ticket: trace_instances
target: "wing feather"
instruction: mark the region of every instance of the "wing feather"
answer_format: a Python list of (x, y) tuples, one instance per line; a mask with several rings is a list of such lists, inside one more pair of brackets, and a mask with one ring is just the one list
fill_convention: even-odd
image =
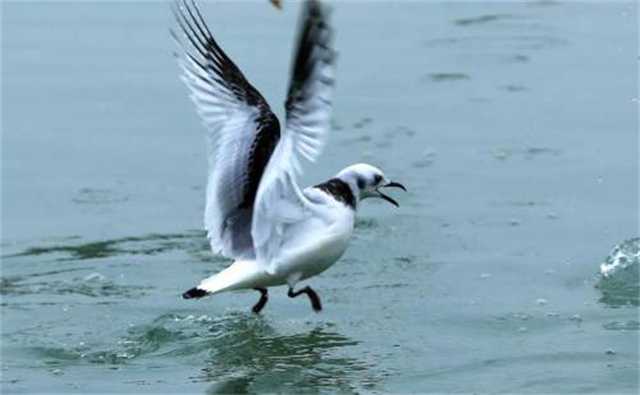
[(259, 187), (255, 203), (252, 233), (257, 259), (271, 271), (278, 265), (277, 256), (286, 240), (283, 236), (288, 228), (308, 217), (314, 210), (314, 206), (303, 194), (297, 183), (297, 177), (301, 174), (303, 161), (313, 162), (322, 151), (330, 125), (331, 101), (334, 82), (334, 67), (335, 55), (332, 45), (332, 31), (329, 25), (329, 10), (318, 1), (312, 0), (304, 3), (302, 13), (287, 99), (285, 103), (286, 115), (286, 129), (270, 160)]
[(171, 31), (172, 35), (183, 51), (177, 55), (182, 72), (182, 79), (189, 89), (191, 98), (207, 129), (209, 171), (204, 222), (208, 237), (213, 251), (233, 259), (250, 258), (255, 256), (251, 232), (254, 204), (260, 179), (280, 137), (280, 128), (278, 120), (263, 97), (246, 79), (243, 74), (216, 42), (195, 2), (175, 1), (173, 9), (181, 34)]

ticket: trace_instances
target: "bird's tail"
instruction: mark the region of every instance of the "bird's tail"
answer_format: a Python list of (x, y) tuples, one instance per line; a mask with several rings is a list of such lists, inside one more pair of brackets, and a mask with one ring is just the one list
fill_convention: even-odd
[(254, 260), (250, 261), (237, 261), (223, 271), (216, 274), (203, 280), (199, 285), (184, 292), (182, 296), (184, 299), (199, 298), (209, 295), (222, 292), (240, 289), (253, 288), (257, 286), (256, 283), (265, 273)]

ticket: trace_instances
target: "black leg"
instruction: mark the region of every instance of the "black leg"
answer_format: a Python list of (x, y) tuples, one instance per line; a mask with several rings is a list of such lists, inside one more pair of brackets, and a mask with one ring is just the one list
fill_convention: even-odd
[(254, 289), (258, 291), (262, 294), (259, 300), (252, 308), (253, 313), (259, 314), (266, 304), (268, 300), (268, 292), (266, 288), (256, 288)]
[(182, 296), (184, 299), (199, 298), (203, 297), (207, 295), (207, 292), (198, 288), (194, 287), (183, 293)]
[(308, 285), (302, 289), (298, 291), (294, 292), (292, 288), (289, 288), (288, 295), (289, 297), (294, 298), (303, 293), (307, 294), (310, 300), (312, 307), (315, 312), (319, 312), (323, 309), (318, 294), (312, 289)]

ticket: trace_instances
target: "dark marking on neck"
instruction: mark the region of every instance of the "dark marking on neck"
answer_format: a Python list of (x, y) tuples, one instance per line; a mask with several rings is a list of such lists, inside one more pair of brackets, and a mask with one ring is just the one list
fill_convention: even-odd
[(341, 180), (337, 178), (333, 178), (323, 183), (319, 184), (313, 187), (319, 189), (332, 196), (336, 200), (341, 202), (355, 210), (356, 206), (356, 200), (354, 195), (351, 189), (348, 184)]

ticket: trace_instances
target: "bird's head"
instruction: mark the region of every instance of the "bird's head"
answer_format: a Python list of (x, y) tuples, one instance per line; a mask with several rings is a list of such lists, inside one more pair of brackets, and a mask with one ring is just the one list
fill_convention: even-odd
[(401, 184), (387, 179), (381, 170), (371, 165), (360, 163), (348, 167), (339, 172), (336, 177), (349, 185), (355, 196), (359, 201), (368, 198), (380, 198), (398, 207), (400, 206), (396, 201), (382, 192), (380, 189), (394, 187), (399, 188), (406, 191), (406, 188)]

